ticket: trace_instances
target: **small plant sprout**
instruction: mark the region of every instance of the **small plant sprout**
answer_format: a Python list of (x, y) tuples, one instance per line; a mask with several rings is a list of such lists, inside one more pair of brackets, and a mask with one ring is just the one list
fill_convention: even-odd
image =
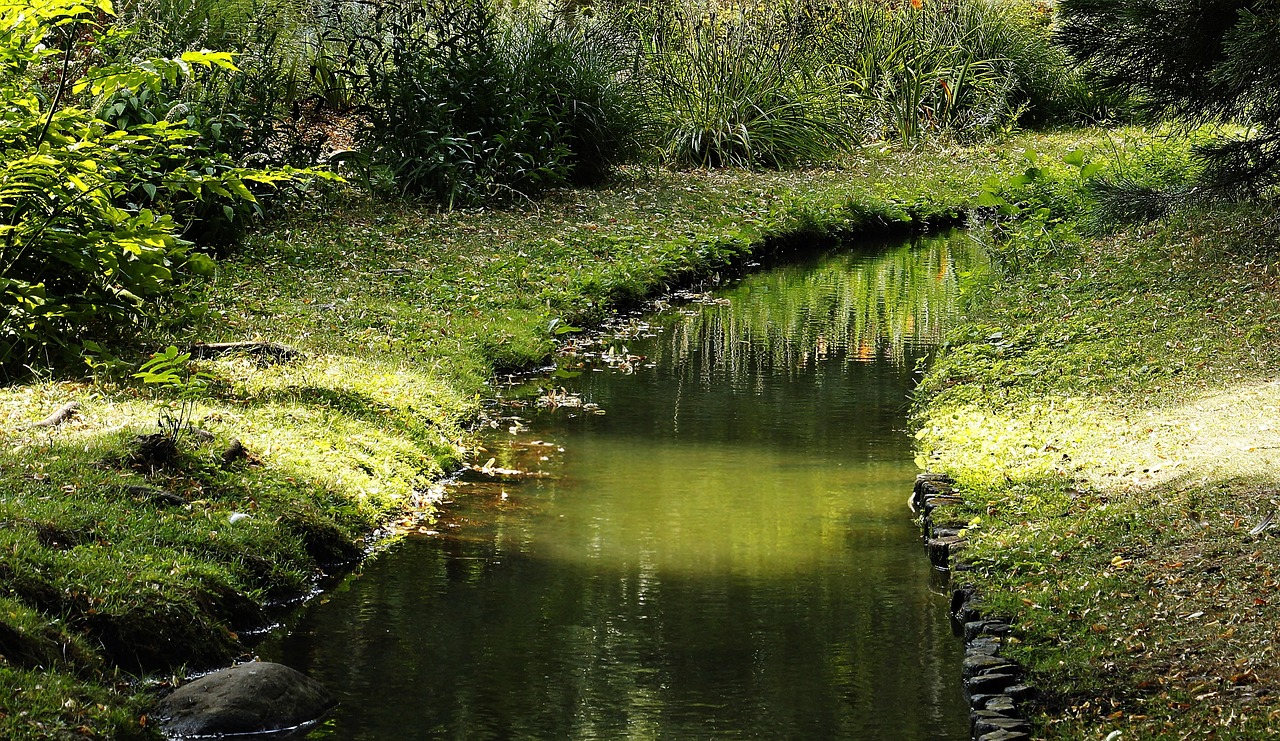
[(176, 396), (176, 400), (164, 401), (160, 403), (157, 423), (161, 433), (176, 445), (181, 436), (191, 430), (191, 420), (197, 401), (206, 395), (213, 376), (205, 372), (194, 370), (190, 362), (191, 353), (180, 353), (175, 346), (171, 345), (162, 352), (152, 354), (133, 377), (154, 388), (172, 390)]

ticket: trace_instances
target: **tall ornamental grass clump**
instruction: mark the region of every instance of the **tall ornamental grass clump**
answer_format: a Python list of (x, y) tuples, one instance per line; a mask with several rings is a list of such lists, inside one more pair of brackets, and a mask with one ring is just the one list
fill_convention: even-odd
[(568, 18), (548, 11), (511, 9), (480, 0), (394, 0), (378, 5), (358, 52), (365, 64), (360, 151), (375, 190), (426, 197), (450, 207), (514, 195), (531, 195), (549, 187), (598, 181), (614, 165), (633, 155), (645, 117), (628, 72), (635, 62), (621, 38), (609, 27), (585, 17)]
[(1052, 43), (1050, 9), (1039, 4), (985, 0), (855, 0), (849, 3), (834, 2), (816, 11), (821, 18), (826, 59), (842, 71), (850, 94), (859, 101), (860, 132), (868, 138), (913, 141), (929, 133), (972, 139), (1011, 128), (1024, 119), (1049, 120), (1089, 106), (1088, 95), (1074, 75), (1064, 53)]
[(611, 17), (639, 39), (643, 52), (642, 76), (649, 105), (655, 116), (660, 157), (668, 163), (687, 166), (787, 167), (827, 159), (834, 153), (866, 140), (914, 141), (925, 136), (975, 138), (1007, 130), (1024, 121), (1054, 120), (1093, 105), (1062, 51), (1052, 43), (1051, 10), (1042, 4), (988, 0), (793, 0), (769, 4), (738, 4), (721, 0), (686, 0), (673, 4), (610, 5)]
[(642, 5), (621, 16), (639, 38), (644, 52), (642, 71), (649, 108), (654, 112), (658, 151), (666, 163), (686, 166), (784, 167), (823, 160), (855, 141), (855, 129), (845, 88), (834, 66), (820, 58), (811, 7), (795, 1), (764, 5), (734, 5), (711, 0), (673, 4)]

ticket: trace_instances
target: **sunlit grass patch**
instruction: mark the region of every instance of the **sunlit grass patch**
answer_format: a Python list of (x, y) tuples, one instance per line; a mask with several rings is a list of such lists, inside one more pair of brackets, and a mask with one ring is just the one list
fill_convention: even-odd
[(976, 569), (963, 577), (980, 584), (990, 610), (1013, 618), (1023, 642), (1016, 651), (1045, 691), (1040, 706), (1044, 734), (1052, 738), (1102, 737), (1117, 729), (1127, 738), (1180, 738), (1191, 729), (1212, 729), (1223, 738), (1255, 738), (1274, 727), (1280, 678), (1272, 662), (1280, 543), (1268, 521), (1280, 508), (1280, 378), (1275, 371), (1280, 304), (1275, 277), (1277, 234), (1271, 208), (1264, 204), (1189, 208), (1162, 221), (1076, 242), (1072, 259), (1031, 262), (992, 285), (921, 386), (917, 433), (922, 464), (955, 475), (978, 522), (964, 557)]

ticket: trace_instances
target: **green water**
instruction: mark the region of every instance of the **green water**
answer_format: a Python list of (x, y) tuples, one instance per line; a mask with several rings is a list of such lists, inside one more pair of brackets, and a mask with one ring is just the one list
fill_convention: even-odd
[(476, 473), (452, 489), (445, 517), (430, 534), (405, 539), (305, 609), (261, 648), (261, 655), (305, 671), (338, 693), (342, 706), (313, 737), (345, 739), (964, 739), (969, 727), (959, 688), (960, 641), (949, 630), (943, 597), (930, 591), (931, 571), (905, 505), (915, 473), (904, 417), (917, 361), (928, 355), (953, 315), (964, 276), (978, 260), (966, 237), (962, 236), (820, 256), (757, 274), (699, 301), (674, 306), (621, 327), (622, 335), (563, 359), (567, 374), (500, 392), (493, 433), (477, 462), (537, 474), (496, 480)]

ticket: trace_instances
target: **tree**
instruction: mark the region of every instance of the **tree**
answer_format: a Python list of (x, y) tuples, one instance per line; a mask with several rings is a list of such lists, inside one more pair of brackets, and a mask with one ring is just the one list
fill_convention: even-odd
[(1059, 40), (1104, 85), (1131, 96), (1146, 111), (1195, 123), (1237, 122), (1246, 126), (1245, 133), (1224, 136), (1197, 151), (1205, 165), (1205, 183), (1226, 190), (1256, 190), (1280, 183), (1280, 0), (1061, 0)]

